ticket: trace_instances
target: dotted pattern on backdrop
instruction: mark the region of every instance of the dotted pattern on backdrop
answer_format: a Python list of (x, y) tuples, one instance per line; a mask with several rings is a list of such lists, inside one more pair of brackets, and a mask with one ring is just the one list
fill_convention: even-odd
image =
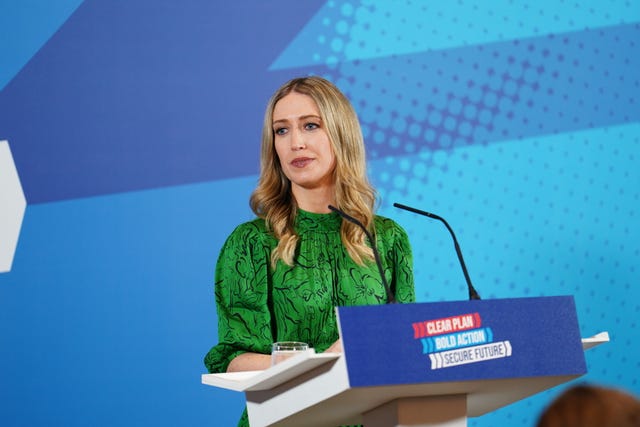
[[(628, 372), (638, 372), (637, 320), (640, 313), (640, 290), (636, 286), (640, 256), (640, 224), (637, 220), (637, 207), (640, 202), (640, 171), (637, 166), (640, 155), (640, 124), (634, 124), (523, 140), (515, 144), (494, 144), (487, 147), (467, 147), (447, 153), (440, 151), (433, 154), (448, 165), (446, 170), (434, 168), (427, 171), (426, 184), (408, 196), (403, 188), (385, 189), (382, 199), (423, 207), (445, 216), (458, 235), (474, 285), (484, 298), (498, 298), (549, 295), (575, 295), (582, 335), (589, 336), (603, 330), (612, 332), (612, 342), (587, 354), (590, 381), (621, 386), (639, 392), (640, 381)], [(384, 208), (381, 213), (399, 219), (411, 237), (414, 248), (415, 268), (419, 299), (425, 302), (466, 298), (466, 285), (449, 235), (439, 222)], [(548, 392), (470, 422), (470, 425), (531, 425), (531, 414), (537, 414), (553, 394)], [(407, 167), (411, 155), (372, 162), (372, 167), (405, 176), (409, 187), (423, 181), (423, 170), (418, 173)]]
[(412, 153), (422, 150), (446, 149), (545, 134), (562, 132), (640, 120), (637, 98), (640, 93), (640, 32), (640, 26), (634, 25), (575, 34), (457, 49), (440, 52), (341, 64), (335, 72), (329, 74), (352, 99), (360, 115), (366, 139), (370, 142), (370, 156), (377, 157)]
[(395, 0), (381, 1), (363, 0), (359, 1), (328, 1), (274, 62), (270, 69), (292, 68), (315, 65), (334, 66), (341, 62), (424, 52), (519, 39), (634, 23), (640, 20), (640, 8), (636, 3), (625, 0), (592, 1), (580, 2), (546, 0), (535, 2), (528, 1), (498, 0), (489, 3), (478, 1), (462, 1), (436, 2)]
[[(458, 230), (473, 276), (483, 284), (486, 297), (531, 296), (558, 292), (583, 295), (579, 291), (582, 286), (595, 287), (587, 296), (598, 301), (612, 299), (606, 295), (617, 285), (623, 299), (633, 291), (634, 278), (638, 273), (635, 263), (640, 255), (640, 227), (635, 209), (640, 201), (640, 172), (637, 167), (640, 143), (640, 125), (634, 124), (524, 140), (516, 144), (496, 144), (485, 147), (472, 147), (448, 153), (439, 150), (433, 157), (446, 161), (447, 169), (408, 168), (413, 158), (408, 156), (371, 162), (373, 168), (386, 171), (374, 176), (387, 207), (393, 200), (424, 207), (447, 216), (451, 225), (465, 224)], [(420, 297), (426, 300), (441, 300), (464, 296), (465, 286), (449, 235), (439, 223), (433, 224), (424, 218), (401, 214), (419, 251), (416, 255), (416, 276), (426, 280)], [(390, 175), (403, 176), (403, 184), (396, 187), (381, 183)], [(430, 287), (444, 277), (444, 287)], [(399, 212), (384, 208), (387, 214), (397, 216)], [(608, 285), (600, 288), (596, 285), (604, 282)]]

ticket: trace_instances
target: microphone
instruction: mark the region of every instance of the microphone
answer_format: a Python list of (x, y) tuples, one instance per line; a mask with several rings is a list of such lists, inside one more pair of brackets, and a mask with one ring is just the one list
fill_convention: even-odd
[(470, 300), (480, 300), (481, 298), (475, 289), (472, 284), (456, 237), (452, 229), (445, 219), (435, 214), (417, 209), (404, 205), (395, 202), (392, 206), (402, 209), (438, 220), (444, 223), (444, 224), (452, 236), (456, 252), (467, 284)]
[(384, 274), (383, 268), (379, 253), (376, 246), (375, 240), (367, 229), (360, 221), (353, 217), (347, 214), (343, 211), (331, 205), (327, 205), (329, 209), (339, 214), (343, 218), (352, 223), (357, 225), (363, 230), (369, 241), (371, 245), (375, 260), (383, 285), (384, 285), (387, 298), (387, 303), (395, 303), (397, 302), (393, 293), (391, 290), (389, 285)]

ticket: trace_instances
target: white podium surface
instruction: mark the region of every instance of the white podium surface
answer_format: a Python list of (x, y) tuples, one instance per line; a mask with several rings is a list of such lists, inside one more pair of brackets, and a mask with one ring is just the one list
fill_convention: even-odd
[[(354, 388), (350, 386), (345, 358), (336, 353), (316, 353), (311, 349), (266, 370), (202, 375), (202, 383), (236, 391), (245, 392), (251, 427), (270, 426), (294, 427), (303, 424), (310, 427), (333, 427), (346, 424), (363, 424), (374, 427), (397, 425), (466, 427), (466, 418), (482, 415), (542, 391), (576, 378), (576, 375), (567, 375), (435, 383), (407, 384), (378, 387), (362, 387)], [(582, 345), (585, 350), (610, 340), (608, 333), (604, 332), (582, 340)], [(441, 409), (450, 408), (443, 420), (434, 419), (429, 407)]]
[(329, 361), (337, 359), (341, 355), (338, 353), (324, 353), (316, 354), (314, 349), (309, 349), (270, 368), (265, 370), (202, 375), (202, 382), (201, 383), (240, 392), (267, 390), (271, 389), (288, 381)]

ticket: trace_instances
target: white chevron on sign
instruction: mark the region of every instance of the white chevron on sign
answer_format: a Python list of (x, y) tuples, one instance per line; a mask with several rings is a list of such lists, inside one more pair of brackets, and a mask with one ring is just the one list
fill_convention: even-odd
[(26, 207), (26, 201), (13, 160), (9, 146), (8, 141), (0, 141), (0, 254), (0, 273), (9, 272), (11, 268), (24, 214)]

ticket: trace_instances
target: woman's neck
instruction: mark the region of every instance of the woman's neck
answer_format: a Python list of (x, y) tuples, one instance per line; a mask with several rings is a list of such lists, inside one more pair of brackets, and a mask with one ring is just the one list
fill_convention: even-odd
[(298, 208), (311, 213), (327, 213), (331, 212), (327, 205), (335, 205), (334, 186), (309, 189), (293, 186), (292, 191), (293, 195), (295, 198)]

